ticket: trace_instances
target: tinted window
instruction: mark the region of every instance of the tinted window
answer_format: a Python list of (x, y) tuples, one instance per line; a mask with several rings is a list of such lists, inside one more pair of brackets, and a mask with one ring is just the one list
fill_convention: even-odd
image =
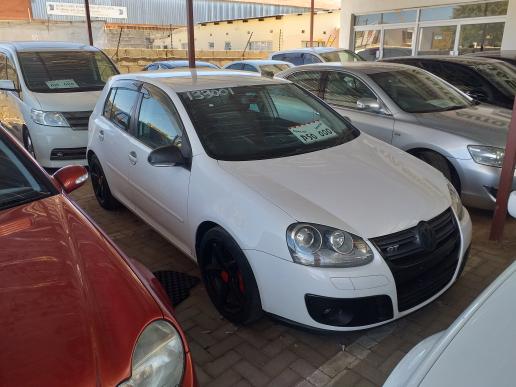
[(285, 55), (283, 54), (274, 54), (276, 55), (272, 55), (271, 59), (275, 60), (284, 61), (285, 59)]
[(444, 111), (459, 109), (470, 106), (470, 102), (461, 94), (438, 78), (415, 68), (403, 70), (393, 70), (368, 74), (402, 110), (412, 113), (422, 113)]
[(260, 68), (262, 75), (268, 77), (272, 78), (276, 74), (279, 72), (290, 68), (292, 66), (290, 66), (286, 64), (272, 64), (268, 65), (261, 65)]
[(321, 61), (318, 57), (312, 54), (303, 54), (303, 60), (304, 64), (320, 63)]
[(309, 94), (293, 84), (272, 84), (268, 85), (246, 86), (185, 92), (179, 94), (191, 118), (196, 131), (206, 151), (211, 157), (221, 160), (249, 160), (282, 157), (309, 152), (342, 144), (355, 138), (358, 134), (344, 119)]
[(516, 67), (504, 62), (495, 62), (493, 63), (478, 64), (471, 66), (474, 69), (505, 95), (512, 97), (516, 95)]
[(282, 60), (289, 62), (297, 66), (303, 64), (303, 58), (301, 54), (297, 53), (286, 53), (288, 54), (284, 54), (284, 58)]
[(258, 70), (253, 66), (248, 64), (244, 64), (244, 71), (258, 72)]
[(340, 50), (338, 51), (333, 51), (321, 53), (319, 54), (325, 62), (339, 62), (343, 63), (347, 62), (362, 61), (363, 59), (358, 55), (350, 51), (344, 50)]
[(229, 69), (238, 70), (242, 70), (243, 66), (243, 64), (241, 63), (235, 63), (230, 65), (226, 68)]
[(319, 93), (320, 85), (322, 74), (321, 72), (309, 71), (301, 71), (291, 75), (286, 78), (295, 83), (309, 91), (317, 95)]
[(149, 71), (153, 71), (158, 69), (158, 65), (154, 64), (150, 64), (152, 65), (147, 66), (146, 70)]
[(37, 200), (51, 195), (55, 193), (51, 185), (41, 177), (33, 173), (25, 164), (24, 156), (19, 155), (17, 151), (10, 147), (9, 143), (2, 138), (2, 134), (0, 132), (0, 210)]
[[(134, 90), (122, 88), (118, 88), (116, 89), (111, 89), (116, 91), (115, 92), (113, 99), (110, 117), (111, 121), (123, 129), (127, 130), (129, 128), (131, 115), (138, 96), (138, 93)], [(109, 98), (106, 104), (106, 108), (110, 103), (110, 99)]]
[(357, 108), (357, 101), (362, 98), (378, 99), (370, 89), (360, 80), (350, 75), (339, 72), (329, 72), (325, 90), (324, 91), (324, 98), (328, 103), (349, 108)]
[(140, 141), (152, 149), (171, 144), (175, 144), (180, 147), (181, 146), (182, 130), (178, 116), (176, 112), (172, 107), (172, 103), (166, 95), (154, 87), (150, 86), (145, 86), (142, 90), (143, 94), (135, 136)]
[(17, 53), (26, 85), (31, 91), (38, 92), (75, 92), (97, 90), (101, 90), (110, 76), (118, 74), (117, 70), (105, 55), (99, 51), (73, 51), (59, 51), (23, 52)]
[(490, 94), (489, 86), (473, 71), (467, 67), (451, 63), (432, 61), (422, 61), (423, 68), (452, 84), (465, 92), (469, 92), (482, 90), (482, 93), (486, 95), (486, 96)]

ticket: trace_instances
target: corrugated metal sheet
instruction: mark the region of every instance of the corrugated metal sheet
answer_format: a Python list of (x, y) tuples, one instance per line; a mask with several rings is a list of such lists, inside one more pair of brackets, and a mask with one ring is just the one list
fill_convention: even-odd
[[(185, 0), (90, 0), (90, 4), (127, 7), (127, 19), (98, 19), (113, 23), (166, 25), (184, 25), (186, 16)], [(194, 0), (194, 17), (196, 22), (201, 22), (267, 16), (283, 14), (307, 12), (308, 8), (255, 3), (236, 2), (217, 0)], [(47, 0), (31, 0), (33, 18), (38, 19), (62, 21), (78, 21), (85, 19), (81, 17), (48, 15), (46, 6)], [(70, 3), (83, 4), (84, 0), (65, 0), (60, 3)]]

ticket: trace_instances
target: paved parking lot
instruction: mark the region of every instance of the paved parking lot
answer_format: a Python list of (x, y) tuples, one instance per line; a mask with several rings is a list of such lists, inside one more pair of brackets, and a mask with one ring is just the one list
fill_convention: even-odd
[[(266, 317), (249, 327), (237, 327), (221, 318), (211, 304), (201, 284), (196, 286), (188, 299), (179, 305), (176, 311), (178, 319), (187, 333), (201, 386), (307, 386), (376, 386), (382, 384), (392, 369), (408, 350), (422, 339), (447, 327), (460, 313), (516, 256), (516, 220), (509, 220), (506, 229), (506, 240), (502, 243), (487, 242), (490, 222), (490, 213), (481, 211), (470, 211), (474, 225), (473, 242), (470, 259), (460, 280), (437, 301), (402, 320), (377, 328), (361, 332), (330, 334), (314, 333), (287, 326)], [(199, 276), (196, 265), (160, 236), (126, 209), (108, 213), (98, 205), (89, 184), (72, 195), (81, 207), (102, 227), (127, 255), (140, 261), (153, 271), (162, 270), (176, 270)]]

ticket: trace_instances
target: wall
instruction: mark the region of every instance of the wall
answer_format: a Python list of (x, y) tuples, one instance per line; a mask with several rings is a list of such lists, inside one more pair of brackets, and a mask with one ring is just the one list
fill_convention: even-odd
[(31, 7), (30, 0), (0, 0), (0, 20), (22, 20), (30, 18), (30, 11)]
[[(308, 12), (304, 14), (284, 15), (278, 18), (274, 17), (259, 19), (236, 20), (231, 22), (220, 22), (220, 24), (209, 23), (195, 26), (196, 49), (205, 50), (215, 50), (222, 51), (227, 48), (226, 42), (230, 42), (232, 50), (243, 50), (250, 38), (252, 42), (270, 42), (270, 48), (262, 46), (262, 50), (274, 51), (282, 49), (302, 48), (302, 41), (309, 41), (310, 16)], [(314, 41), (325, 45), (338, 46), (340, 16), (339, 11), (329, 13), (325, 12), (317, 13), (314, 18)], [(187, 41), (186, 29), (178, 29), (173, 32), (172, 40), (174, 48), (183, 48)], [(170, 48), (171, 39), (167, 38), (153, 43), (157, 46)], [(209, 47), (211, 42), (214, 47)]]
[[(340, 38), (341, 46), (345, 48), (352, 48), (352, 15), (356, 14), (388, 11), (429, 6), (435, 6), (452, 4), (471, 3), (475, 1), (471, 0), (397, 0), (383, 1), (375, 0), (371, 1), (357, 0), (342, 0), (341, 5), (341, 21)], [(516, 0), (509, 0), (509, 6), (503, 41), (502, 44), (502, 49), (516, 49)]]

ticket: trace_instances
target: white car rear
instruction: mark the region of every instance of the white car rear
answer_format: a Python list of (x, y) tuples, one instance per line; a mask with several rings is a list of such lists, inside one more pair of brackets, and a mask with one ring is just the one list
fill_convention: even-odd
[(90, 120), (88, 157), (94, 189), (99, 203), (109, 210), (121, 202), (183, 251), (199, 263), (207, 291), (221, 314), (232, 321), (242, 323), (253, 321), (264, 311), (288, 321), (315, 328), (334, 330), (355, 330), (379, 325), (403, 316), (434, 300), (454, 283), (464, 265), (471, 239), (471, 221), (453, 188), (439, 172), (404, 152), (360, 132), (329, 107), (290, 82), (207, 70), (186, 70), (182, 72), (137, 73), (115, 76), (105, 87)]

